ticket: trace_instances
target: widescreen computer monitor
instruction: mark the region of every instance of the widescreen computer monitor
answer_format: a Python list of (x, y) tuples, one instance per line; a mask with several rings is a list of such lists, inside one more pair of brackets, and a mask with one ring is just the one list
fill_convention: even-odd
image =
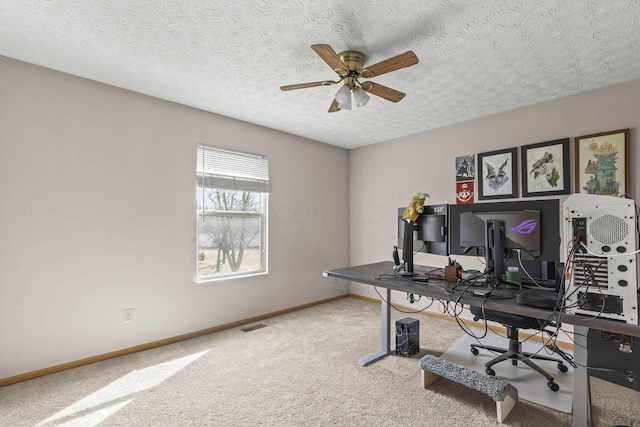
[(494, 279), (501, 280), (507, 259), (517, 259), (519, 249), (520, 259), (541, 262), (558, 262), (560, 258), (560, 224), (558, 199), (488, 203), (452, 205), (449, 210), (449, 254), (484, 256), (487, 264), (487, 270)]
[(405, 265), (404, 272), (413, 272), (413, 253), (418, 252), (430, 253), (444, 256), (448, 255), (448, 242), (447, 244), (448, 230), (447, 226), (449, 204), (440, 204), (438, 205), (427, 205), (423, 206), (424, 211), (416, 220), (414, 223), (408, 223), (402, 219), (405, 208), (398, 208), (398, 247), (402, 249), (402, 257)]

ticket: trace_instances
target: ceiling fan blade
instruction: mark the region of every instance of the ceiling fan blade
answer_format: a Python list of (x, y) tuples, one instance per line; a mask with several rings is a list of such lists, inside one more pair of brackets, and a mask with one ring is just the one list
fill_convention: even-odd
[(334, 99), (328, 111), (329, 112), (336, 112), (341, 110), (339, 107), (339, 106), (338, 102)]
[(360, 73), (363, 78), (370, 78), (394, 71), (403, 68), (417, 64), (419, 61), (416, 55), (411, 51), (409, 51), (404, 53), (367, 67), (363, 68)]
[(361, 85), (362, 89), (370, 93), (383, 98), (392, 102), (398, 102), (403, 99), (407, 95), (404, 93), (396, 90), (373, 82), (367, 81)]
[(343, 76), (348, 74), (348, 69), (336, 53), (331, 47), (330, 45), (324, 44), (318, 44), (310, 46), (338, 75)]
[(297, 84), (282, 86), (279, 88), (283, 91), (293, 90), (320, 86), (328, 86), (334, 84), (338, 82), (330, 81), (322, 81), (306, 83), (301, 84)]

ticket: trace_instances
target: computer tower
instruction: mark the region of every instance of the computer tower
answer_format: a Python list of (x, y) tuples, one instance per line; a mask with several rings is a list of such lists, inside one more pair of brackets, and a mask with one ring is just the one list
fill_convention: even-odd
[(638, 324), (638, 284), (636, 270), (636, 221), (635, 204), (632, 199), (586, 194), (574, 194), (564, 202), (564, 239), (567, 257), (572, 253), (572, 262), (569, 269), (570, 275), (565, 282), (565, 292), (568, 312), (618, 320), (631, 324)]
[(610, 332), (589, 329), (587, 341), (589, 374), (596, 377), (640, 392), (640, 346), (636, 342), (638, 338), (625, 335), (609, 333)]
[(420, 347), (419, 342), (419, 320), (407, 317), (403, 319), (396, 321), (396, 353), (402, 356), (409, 357), (419, 352)]

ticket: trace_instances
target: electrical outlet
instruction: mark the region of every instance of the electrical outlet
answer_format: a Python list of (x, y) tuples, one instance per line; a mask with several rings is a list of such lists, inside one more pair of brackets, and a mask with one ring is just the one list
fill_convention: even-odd
[(123, 323), (130, 323), (134, 321), (134, 310), (133, 308), (123, 309)]

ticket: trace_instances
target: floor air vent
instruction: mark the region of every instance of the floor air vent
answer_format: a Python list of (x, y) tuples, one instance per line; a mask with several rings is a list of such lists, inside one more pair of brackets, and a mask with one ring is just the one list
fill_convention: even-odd
[(239, 329), (244, 332), (248, 332), (266, 327), (266, 325), (261, 323), (257, 324), (241, 328)]

